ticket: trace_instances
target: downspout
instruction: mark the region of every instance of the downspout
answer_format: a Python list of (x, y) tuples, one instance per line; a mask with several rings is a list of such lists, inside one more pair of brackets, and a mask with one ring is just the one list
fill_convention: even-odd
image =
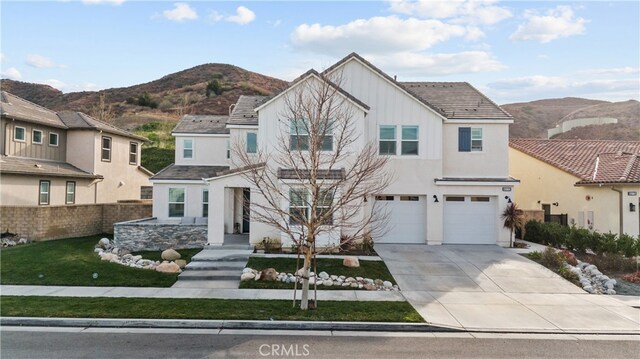
[(105, 179), (103, 178), (100, 179), (94, 182), (94, 204), (97, 204), (97, 200), (98, 192), (97, 193), (98, 187), (98, 183), (102, 182)]
[(611, 187), (611, 191), (612, 190), (618, 193), (619, 201), (619, 235), (623, 235), (623, 194), (622, 190), (619, 190), (614, 187)]

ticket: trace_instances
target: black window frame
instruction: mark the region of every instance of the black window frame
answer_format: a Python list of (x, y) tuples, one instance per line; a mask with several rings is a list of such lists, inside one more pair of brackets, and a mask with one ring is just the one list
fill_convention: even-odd
[[(50, 132), (48, 137), (48, 145), (52, 147), (59, 147), (59, 134), (55, 132)], [(51, 140), (55, 135), (56, 142), (55, 140), (55, 145), (54, 143), (53, 145)]]
[[(15, 126), (14, 129), (14, 133), (13, 140), (16, 142), (26, 142), (26, 127), (19, 126)], [(18, 139), (17, 136), (17, 130), (20, 129), (22, 130), (22, 139)]]

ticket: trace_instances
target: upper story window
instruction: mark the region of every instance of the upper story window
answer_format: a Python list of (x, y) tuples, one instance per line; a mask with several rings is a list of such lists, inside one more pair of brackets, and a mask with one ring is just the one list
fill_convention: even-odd
[(50, 181), (46, 180), (41, 180), (39, 184), (39, 205), (48, 205), (50, 202)]
[(257, 153), (257, 133), (249, 132), (246, 135), (246, 152), (249, 153)]
[(183, 158), (186, 159), (192, 159), (193, 157), (193, 140), (189, 139), (184, 139), (183, 142)]
[(32, 143), (35, 144), (42, 144), (43, 142), (43, 132), (40, 130), (35, 130), (35, 128), (32, 132)]
[(418, 126), (402, 126), (402, 132), (401, 155), (418, 155), (419, 146), (418, 133)]
[(458, 128), (459, 152), (464, 152), (479, 151), (477, 152), (483, 151), (483, 135), (482, 128), (462, 127)]
[(380, 126), (379, 141), (379, 155), (396, 155), (397, 151), (396, 150), (396, 126), (382, 125)]
[(23, 127), (17, 127), (16, 125), (14, 133), (14, 141), (24, 142), (25, 140), (26, 129)]
[[(309, 151), (309, 137), (308, 124), (303, 120), (290, 120), (290, 150), (301, 151)], [(324, 133), (320, 151), (333, 151), (333, 132), (329, 124), (327, 129), (320, 128), (319, 131)]]
[(76, 182), (74, 181), (67, 181), (66, 184), (66, 190), (65, 203), (68, 204), (74, 204), (75, 202), (76, 188)]
[(169, 188), (169, 199), (168, 203), (169, 207), (169, 217), (184, 217), (185, 201), (185, 188)]
[(57, 147), (59, 144), (59, 135), (56, 133), (51, 132), (50, 134), (49, 132), (49, 146)]
[(110, 162), (111, 160), (112, 140), (110, 137), (104, 136), (102, 137), (101, 146), (101, 160), (103, 161)]
[(138, 144), (134, 142), (130, 142), (129, 155), (129, 164), (135, 165), (137, 164), (138, 148)]

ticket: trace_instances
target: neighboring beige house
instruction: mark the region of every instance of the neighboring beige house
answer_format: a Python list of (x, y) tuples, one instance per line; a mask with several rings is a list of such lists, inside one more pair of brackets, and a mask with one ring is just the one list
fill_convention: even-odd
[(523, 183), (515, 189), (515, 200), (522, 210), (544, 210), (547, 217), (566, 213), (568, 225), (573, 225), (603, 232), (626, 233), (637, 237), (640, 231), (640, 141), (511, 139), (509, 152), (510, 174), (520, 179)]
[(95, 119), (83, 113), (66, 111), (57, 113), (3, 91), (0, 96), (1, 141), (0, 174), (0, 205), (5, 206), (51, 206), (113, 202), (140, 199), (143, 187), (151, 186), (149, 179), (152, 173), (140, 166), (141, 145), (146, 139)]

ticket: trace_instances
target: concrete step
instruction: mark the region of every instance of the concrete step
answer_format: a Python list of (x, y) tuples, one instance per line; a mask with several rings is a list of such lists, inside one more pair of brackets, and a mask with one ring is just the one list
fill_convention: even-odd
[(212, 256), (201, 255), (192, 257), (191, 261), (194, 262), (241, 262), (246, 263), (251, 255), (247, 254), (227, 254), (220, 256), (221, 255), (216, 256), (210, 255)]
[(171, 288), (192, 288), (215, 289), (238, 289), (239, 285), (239, 281), (237, 280), (232, 281), (228, 280), (213, 281), (193, 280), (180, 280), (174, 284)]
[(185, 268), (185, 270), (235, 270), (241, 272), (244, 268), (247, 262), (239, 261), (225, 261), (221, 262), (217, 261), (208, 261), (193, 261), (188, 264)]

